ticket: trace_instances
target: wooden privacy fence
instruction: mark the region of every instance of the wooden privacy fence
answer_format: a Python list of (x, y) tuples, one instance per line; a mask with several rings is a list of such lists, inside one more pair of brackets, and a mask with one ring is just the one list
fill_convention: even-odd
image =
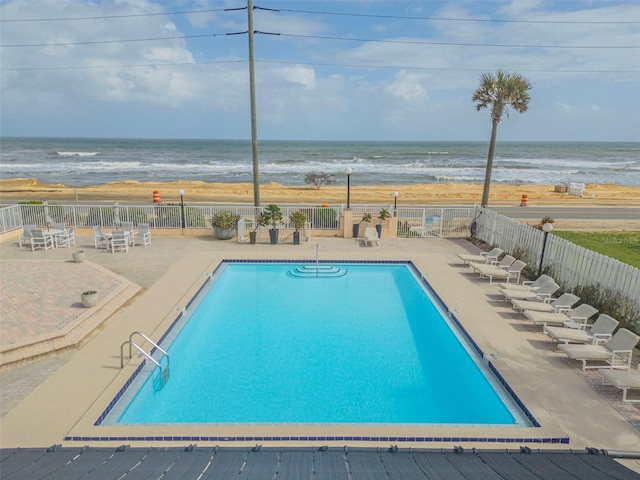
[[(543, 269), (548, 267), (552, 272), (554, 278), (570, 287), (589, 285), (597, 285), (623, 295), (636, 303), (640, 303), (640, 270), (627, 264), (579, 246), (549, 233), (542, 257)], [(499, 247), (508, 252), (525, 252), (527, 261), (531, 266), (533, 271), (537, 272), (543, 252), (544, 232), (534, 227), (524, 224), (485, 208), (477, 208), (474, 217), (474, 237), (493, 246)]]

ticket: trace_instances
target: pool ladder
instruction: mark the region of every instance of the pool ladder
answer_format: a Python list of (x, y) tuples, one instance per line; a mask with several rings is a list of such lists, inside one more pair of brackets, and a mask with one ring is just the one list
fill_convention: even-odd
[[(129, 354), (128, 358), (132, 359), (132, 347), (139, 351), (142, 355), (156, 366), (160, 370), (160, 375), (156, 382), (154, 379), (154, 390), (159, 390), (165, 385), (169, 378), (169, 356), (167, 352), (154, 342), (147, 336), (141, 332), (135, 330), (129, 337), (128, 341), (123, 342), (121, 346), (121, 368), (124, 368), (124, 348), (128, 343), (129, 347)], [(166, 366), (162, 366), (161, 362), (152, 357), (153, 349), (149, 354), (141, 347), (132, 340), (135, 335), (138, 335), (151, 344), (157, 350), (161, 352), (166, 359)]]

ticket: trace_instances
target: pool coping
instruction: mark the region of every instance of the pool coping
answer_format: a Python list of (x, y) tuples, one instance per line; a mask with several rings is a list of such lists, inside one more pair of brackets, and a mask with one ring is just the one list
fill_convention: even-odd
[[(424, 274), (412, 260), (358, 260), (330, 259), (320, 263), (387, 264), (410, 265), (423, 283), (435, 296), (443, 310), (448, 311), (450, 316), (497, 377), (535, 426), (503, 426), (371, 424), (199, 424), (131, 426), (100, 424), (135, 374), (143, 368), (144, 360), (131, 360), (69, 433), (64, 438), (64, 442), (147, 442), (156, 444), (160, 442), (185, 442), (203, 444), (233, 444), (249, 442), (275, 442), (279, 444), (324, 443), (336, 445), (346, 442), (356, 442), (360, 444), (390, 442), (403, 444), (426, 445), (451, 442), (487, 444), (569, 444), (569, 438), (551, 418), (545, 418), (544, 427), (509, 383), (509, 372), (504, 364), (496, 366), (499, 360), (494, 361), (473, 338), (430, 283)], [(219, 258), (199, 285), (194, 284), (190, 290), (182, 296), (179, 306), (169, 313), (156, 329), (162, 339), (180, 318), (184, 309), (224, 263), (313, 263), (308, 259), (275, 259)]]

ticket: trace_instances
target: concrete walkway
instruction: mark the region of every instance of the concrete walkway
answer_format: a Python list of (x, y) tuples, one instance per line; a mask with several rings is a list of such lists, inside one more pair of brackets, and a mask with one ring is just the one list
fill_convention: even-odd
[[(62, 326), (75, 325), (74, 332), (83, 331), (76, 323), (88, 326), (84, 332), (73, 337), (75, 344), (57, 353), (8, 365), (0, 369), (2, 411), (0, 441), (2, 447), (46, 446), (52, 444), (77, 445), (64, 438), (101, 436), (141, 434), (163, 436), (195, 435), (212, 428), (195, 429), (152, 427), (135, 430), (131, 427), (93, 427), (93, 423), (136, 366), (136, 359), (120, 370), (119, 346), (133, 330), (141, 330), (156, 339), (221, 259), (315, 259), (317, 242), (321, 259), (412, 260), (487, 355), (494, 357), (493, 363), (542, 426), (522, 429), (517, 437), (569, 437), (569, 444), (538, 444), (531, 447), (580, 449), (588, 447), (630, 451), (640, 451), (640, 409), (621, 402), (618, 389), (600, 386), (597, 372), (581, 373), (578, 365), (565, 359), (539, 330), (528, 325), (496, 296), (497, 288), (473, 275), (458, 262), (456, 253), (477, 251), (470, 243), (461, 239), (383, 239), (380, 247), (363, 247), (359, 241), (322, 237), (300, 246), (286, 245), (248, 245), (206, 237), (154, 236), (152, 245), (114, 254), (93, 249), (93, 237), (80, 234), (77, 248), (32, 252), (7, 238), (0, 243), (2, 308), (0, 329), (3, 357), (11, 348), (56, 334)], [(315, 433), (340, 431), (343, 435), (465, 437), (514, 436), (514, 429), (460, 429), (448, 427), (345, 426), (318, 428)], [(96, 286), (105, 295), (101, 304), (90, 315), (78, 306), (79, 291)], [(232, 437), (256, 435), (254, 426), (215, 427), (216, 433)], [(426, 444), (406, 442), (403, 446), (450, 448), (463, 442), (443, 441)], [(84, 249), (88, 261), (84, 264), (71, 264), (71, 250)], [(309, 434), (308, 426), (285, 427), (285, 431)], [(261, 433), (276, 436), (277, 427), (261, 429)], [(29, 301), (44, 306), (40, 311), (26, 306)], [(470, 441), (464, 447), (490, 447)], [(39, 346), (51, 346), (54, 342), (40, 342)], [(32, 352), (22, 349), (27, 358)], [(245, 445), (252, 442), (233, 442)]]

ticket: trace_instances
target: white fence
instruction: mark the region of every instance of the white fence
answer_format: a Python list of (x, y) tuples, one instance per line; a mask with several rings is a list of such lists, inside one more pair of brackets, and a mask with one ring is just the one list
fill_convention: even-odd
[[(543, 267), (549, 267), (556, 281), (561, 282), (570, 287), (595, 284), (621, 294), (639, 304), (640, 300), (640, 270), (622, 262), (584, 248), (549, 233), (544, 250)], [(543, 251), (544, 232), (487, 209), (477, 208), (475, 216), (475, 238), (510, 252), (518, 250), (527, 252), (529, 262), (534, 262), (533, 270), (537, 272)]]

